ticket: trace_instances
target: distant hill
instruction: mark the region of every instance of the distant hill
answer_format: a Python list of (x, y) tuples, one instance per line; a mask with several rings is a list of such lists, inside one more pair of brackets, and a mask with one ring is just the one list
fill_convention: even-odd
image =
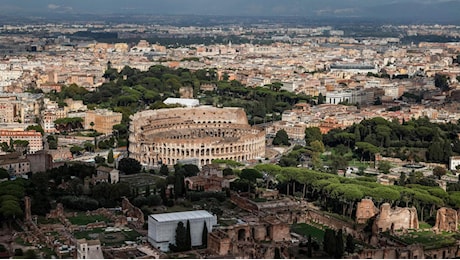
[(73, 15), (90, 14), (94, 15), (107, 14), (136, 14), (159, 15), (202, 15), (247, 16), (295, 16), (306, 17), (311, 19), (346, 18), (373, 19), (390, 22), (419, 23), (453, 23), (460, 24), (460, 18), (459, 14), (460, 0), (391, 0), (387, 1), (369, 0), (324, 0), (318, 1), (296, 0), (195, 0), (170, 0), (166, 1), (134, 0), (130, 1), (122, 0), (98, 0), (62, 1), (57, 5), (54, 0), (0, 0), (0, 15), (19, 16), (25, 16), (33, 14), (51, 18), (57, 15)]

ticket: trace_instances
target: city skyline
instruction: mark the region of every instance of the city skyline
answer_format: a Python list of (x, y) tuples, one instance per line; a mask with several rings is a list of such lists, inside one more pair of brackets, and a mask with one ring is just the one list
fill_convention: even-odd
[(389, 21), (396, 20), (402, 20), (413, 23), (436, 22), (459, 22), (456, 10), (460, 10), (460, 2), (453, 0), (399, 0), (383, 2), (372, 0), (355, 0), (339, 1), (335, 0), (313, 1), (289, 0), (285, 1), (263, 0), (238, 0), (226, 1), (196, 0), (192, 1), (188, 0), (153, 1), (141, 0), (129, 1), (115, 0), (99, 0), (93, 1), (85, 0), (72, 2), (60, 0), (37, 0), (33, 1), (21, 0), (3, 0), (0, 6), (0, 13), (12, 16), (30, 15), (51, 16), (58, 14), (141, 14), (164, 15), (214, 15), (237, 16), (299, 16), (315, 18), (364, 18)]

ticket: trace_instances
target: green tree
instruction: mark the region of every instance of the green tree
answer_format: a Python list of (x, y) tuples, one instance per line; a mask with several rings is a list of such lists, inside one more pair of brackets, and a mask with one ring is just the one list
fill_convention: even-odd
[(436, 87), (442, 90), (443, 91), (448, 91), (449, 89), (448, 78), (449, 80), (448, 76), (441, 74), (436, 73), (434, 79), (435, 83), (435, 87)]
[(399, 186), (405, 186), (406, 182), (406, 174), (405, 172), (401, 172), (400, 175), (400, 177), (398, 183)]
[(336, 243), (336, 239), (335, 232), (331, 229), (327, 228), (325, 231), (323, 242), (323, 250), (331, 257), (335, 256)]
[(0, 180), (5, 179), (9, 179), (9, 175), (8, 171), (3, 168), (0, 168)]
[(42, 127), (40, 126), (42, 125), (30, 125), (25, 129), (28, 130), (36, 130), (34, 131), (39, 132), (43, 135), (42, 136), (44, 135), (44, 131)]
[(443, 158), (442, 162), (444, 163), (448, 163), (453, 152), (452, 149), (452, 144), (450, 140), (449, 139), (445, 139), (443, 143)]
[(263, 176), (258, 170), (254, 169), (250, 169), (246, 168), (241, 171), (240, 178), (242, 179), (246, 179), (252, 183), (255, 183), (258, 178), (262, 178)]
[(306, 144), (310, 144), (312, 142), (317, 140), (319, 141), (323, 141), (323, 137), (319, 128), (317, 127), (310, 127), (305, 129), (305, 138)]
[(169, 246), (171, 251), (176, 252), (181, 252), (187, 250), (187, 240), (186, 236), (187, 230), (186, 232), (186, 227), (184, 227), (184, 224), (181, 220), (177, 225), (175, 237), (175, 245), (170, 244)]
[(290, 145), (289, 138), (287, 133), (284, 129), (280, 129), (276, 134), (272, 142), (273, 145)]
[(437, 177), (439, 179), (441, 179), (442, 176), (446, 175), (447, 171), (444, 167), (439, 166), (435, 166), (437, 167), (434, 167), (433, 171), (433, 175)]
[(280, 173), (281, 169), (281, 167), (277, 165), (271, 164), (259, 164), (253, 167), (261, 173), (264, 174), (264, 178), (266, 183), (266, 188), (268, 188), (270, 182), (272, 183), (275, 181), (276, 175)]
[(186, 250), (191, 250), (192, 248), (191, 235), (191, 231), (190, 222), (191, 221), (187, 220), (186, 231)]
[(185, 188), (184, 185), (184, 175), (180, 172), (176, 172), (175, 175), (174, 191), (175, 197), (176, 199), (184, 195)]
[(159, 174), (163, 176), (168, 176), (169, 174), (169, 170), (166, 164), (162, 164), (159, 171)]
[(378, 166), (378, 170), (383, 173), (385, 174), (389, 174), (390, 172), (391, 167), (392, 167), (390, 163), (391, 162), (385, 161), (380, 161)]
[(207, 248), (208, 240), (208, 230), (207, 226), (206, 221), (204, 221), (202, 235), (202, 246), (203, 248)]
[(334, 253), (334, 257), (337, 259), (343, 258), (342, 257), (344, 253), (344, 245), (342, 229), (339, 229), (336, 235), (336, 248)]
[(379, 151), (378, 147), (375, 146), (370, 143), (366, 142), (357, 142), (356, 145), (357, 152), (360, 154), (361, 158), (361, 160), (365, 159), (369, 160), (373, 160), (373, 156)]
[(223, 176), (233, 175), (234, 174), (232, 169), (228, 167), (224, 169), (223, 172)]
[(312, 162), (313, 169), (318, 170), (322, 168), (322, 164), (321, 155), (325, 150), (325, 148), (323, 142), (320, 140), (315, 140), (308, 144), (310, 145)]
[(280, 249), (277, 247), (276, 246), (274, 253), (274, 259), (281, 259)]
[(138, 173), (141, 171), (142, 167), (139, 161), (136, 160), (132, 158), (124, 158), (120, 160), (118, 167), (118, 169), (126, 174), (131, 174)]
[(344, 250), (350, 254), (354, 253), (355, 249), (355, 245), (354, 240), (351, 234), (348, 234), (346, 240), (346, 249)]
[(337, 173), (338, 170), (344, 170), (346, 169), (348, 165), (348, 161), (344, 156), (338, 155), (331, 155), (331, 169), (333, 173)]
[(24, 255), (24, 258), (27, 259), (37, 259), (38, 257), (36, 252), (34, 251), (36, 250), (30, 249), (26, 251)]
[(95, 163), (99, 165), (102, 164), (106, 163), (105, 162), (105, 158), (102, 156), (98, 155), (94, 157)]
[(442, 148), (441, 142), (437, 141), (435, 141), (428, 147), (427, 156), (428, 160), (434, 162), (442, 162), (442, 161), (444, 157), (444, 152)]
[(111, 148), (108, 153), (107, 160), (108, 163), (112, 164), (114, 161), (114, 156), (113, 151)]
[(197, 165), (191, 164), (185, 164), (184, 166), (183, 164), (181, 168), (184, 170), (184, 177), (188, 177), (195, 176), (200, 172), (200, 170)]
[(81, 154), (81, 153), (84, 149), (82, 147), (78, 146), (74, 145), (76, 146), (72, 146), (70, 149), (70, 153), (71, 151), (72, 155), (76, 155)]
[(360, 127), (363, 127), (360, 125), (356, 125), (354, 131), (354, 138), (355, 142), (359, 142), (362, 141), (361, 136)]
[(325, 97), (321, 94), (323, 93), (319, 93), (318, 98), (318, 105), (323, 104), (324, 104), (325, 100)]

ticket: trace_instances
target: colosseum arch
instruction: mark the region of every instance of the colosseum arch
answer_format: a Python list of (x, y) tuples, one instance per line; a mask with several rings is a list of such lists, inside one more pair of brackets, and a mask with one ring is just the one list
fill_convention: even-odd
[(160, 162), (172, 165), (182, 159), (196, 159), (200, 167), (205, 164), (210, 163), (215, 159), (222, 158), (231, 159), (242, 162), (265, 157), (265, 133), (263, 129), (250, 126), (247, 122), (246, 114), (242, 108), (229, 108), (198, 107), (194, 108), (179, 108), (141, 111), (130, 117), (132, 121), (129, 128), (130, 135), (129, 139), (131, 145), (129, 147), (130, 157), (138, 160), (143, 164), (151, 167)]

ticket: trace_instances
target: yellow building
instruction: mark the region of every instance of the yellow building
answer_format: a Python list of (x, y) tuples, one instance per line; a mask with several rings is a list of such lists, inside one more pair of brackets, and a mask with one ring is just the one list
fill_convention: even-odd
[(84, 124), (85, 129), (93, 129), (101, 133), (107, 134), (112, 133), (112, 129), (114, 125), (121, 123), (122, 118), (122, 114), (117, 112), (110, 111), (106, 109), (97, 109), (95, 110), (90, 110), (86, 112)]

